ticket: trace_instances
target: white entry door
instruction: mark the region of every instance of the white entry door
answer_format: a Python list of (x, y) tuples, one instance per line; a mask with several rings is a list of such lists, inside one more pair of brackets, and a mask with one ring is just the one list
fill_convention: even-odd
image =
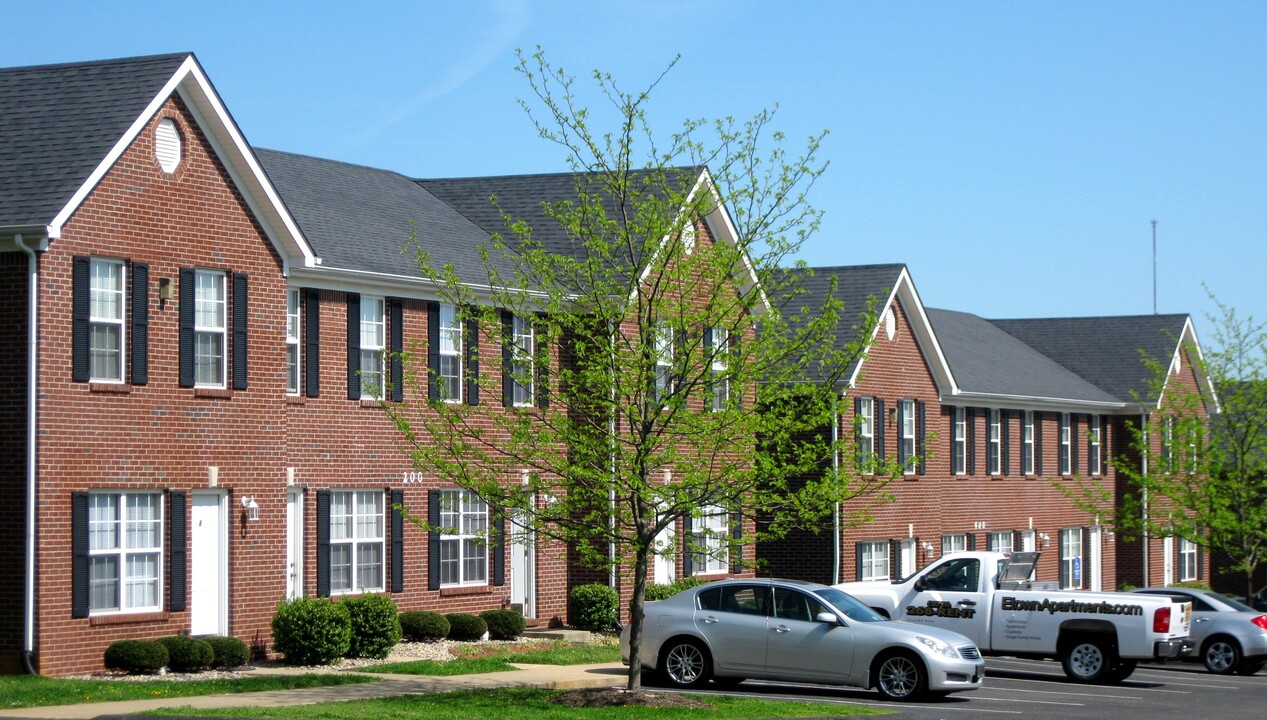
[(194, 493), (192, 497), (191, 570), (190, 635), (227, 634), (227, 521), (226, 496), (222, 493)]
[(511, 604), (519, 605), (524, 618), (535, 618), (535, 541), (531, 530), (519, 515), (511, 519), (511, 542), (510, 546), (511, 566)]
[(1170, 586), (1174, 581), (1174, 536), (1168, 536), (1163, 538), (1163, 586)]
[(286, 519), (287, 534), (286, 555), (286, 598), (291, 599), (303, 597), (303, 539), (304, 495), (302, 489), (293, 488), (287, 492)]

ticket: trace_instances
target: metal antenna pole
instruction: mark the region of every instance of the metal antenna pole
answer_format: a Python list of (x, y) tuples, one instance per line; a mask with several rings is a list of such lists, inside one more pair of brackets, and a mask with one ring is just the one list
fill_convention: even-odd
[(1157, 259), (1156, 230), (1157, 222), (1155, 219), (1151, 221), (1152, 231), (1152, 260), (1153, 282), (1153, 314), (1157, 315)]

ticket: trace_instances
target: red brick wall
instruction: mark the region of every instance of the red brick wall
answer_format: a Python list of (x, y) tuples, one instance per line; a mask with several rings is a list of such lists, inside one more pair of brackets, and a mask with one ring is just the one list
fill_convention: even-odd
[(25, 556), (26, 500), (26, 402), (28, 327), (28, 256), (21, 252), (0, 254), (0, 297), (7, 299), (0, 306), (0, 360), (9, 371), (0, 378), (0, 505), (7, 510), (0, 517), (0, 545), (8, 549), (0, 555), (0, 576), (7, 579), (0, 587), (0, 673), (18, 672), (23, 641)]

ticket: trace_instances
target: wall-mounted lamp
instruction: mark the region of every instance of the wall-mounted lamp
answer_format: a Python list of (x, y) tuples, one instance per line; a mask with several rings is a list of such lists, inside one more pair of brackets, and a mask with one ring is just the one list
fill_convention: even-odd
[(1048, 545), (1050, 540), (1050, 536), (1046, 533), (1039, 533), (1038, 537), (1041, 542), (1043, 547), (1046, 548)]
[(159, 278), (159, 299), (163, 301), (168, 301), (172, 299), (172, 282), (170, 278)]
[(891, 426), (896, 424), (897, 412), (897, 406), (889, 408), (888, 414), (888, 422)]
[(931, 558), (934, 551), (934, 547), (932, 543), (925, 541), (921, 542), (921, 546), (927, 558)]
[(241, 498), (241, 504), (245, 519), (252, 522), (260, 520), (260, 508), (253, 496), (249, 496)]

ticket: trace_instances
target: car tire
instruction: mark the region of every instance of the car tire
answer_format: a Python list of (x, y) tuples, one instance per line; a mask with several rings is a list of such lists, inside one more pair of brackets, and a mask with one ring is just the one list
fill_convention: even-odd
[(1065, 642), (1060, 653), (1062, 668), (1069, 679), (1079, 683), (1092, 683), (1113, 682), (1122, 678), (1115, 679), (1113, 671), (1118, 662), (1110, 641), (1106, 638), (1094, 635), (1084, 635)]
[(1242, 663), (1242, 655), (1238, 644), (1232, 639), (1226, 636), (1217, 636), (1210, 639), (1204, 644), (1201, 657), (1206, 668), (1210, 673), (1219, 674), (1230, 674), (1237, 670)]
[(1236, 674), (1244, 676), (1252, 676), (1264, 668), (1264, 661), (1243, 661), (1236, 669)]
[(915, 654), (904, 651), (897, 651), (882, 656), (875, 661), (873, 675), (877, 692), (885, 699), (897, 701), (907, 701), (921, 698), (928, 694), (928, 675), (923, 663)]
[(711, 675), (712, 660), (708, 651), (701, 642), (688, 638), (678, 638), (666, 644), (662, 652), (660, 666), (661, 676), (668, 685), (682, 689), (694, 689), (702, 687), (708, 682)]

